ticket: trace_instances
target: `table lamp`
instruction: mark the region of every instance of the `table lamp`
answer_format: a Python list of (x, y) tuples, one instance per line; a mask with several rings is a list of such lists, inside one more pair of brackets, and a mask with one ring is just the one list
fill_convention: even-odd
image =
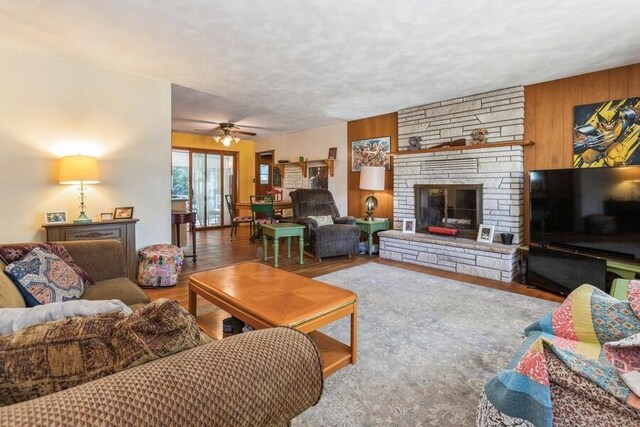
[(363, 190), (370, 190), (371, 194), (367, 198), (365, 202), (366, 214), (368, 215), (364, 218), (369, 221), (373, 220), (372, 214), (378, 206), (378, 202), (374, 195), (374, 191), (380, 191), (385, 189), (385, 166), (363, 166), (360, 171), (360, 179), (359, 188)]
[(59, 183), (63, 184), (80, 185), (80, 213), (78, 218), (74, 220), (74, 223), (81, 223), (93, 221), (85, 214), (85, 202), (84, 185), (89, 184), (95, 184), (99, 183), (98, 166), (97, 159), (89, 156), (75, 155), (77, 156), (66, 156), (61, 158), (60, 162)]

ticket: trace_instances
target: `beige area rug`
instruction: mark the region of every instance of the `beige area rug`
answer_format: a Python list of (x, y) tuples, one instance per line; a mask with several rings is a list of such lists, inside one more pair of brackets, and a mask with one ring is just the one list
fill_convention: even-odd
[[(476, 407), (484, 382), (505, 367), (520, 343), (523, 329), (556, 307), (556, 303), (394, 267), (385, 266), (374, 262), (325, 275), (315, 279), (354, 291), (358, 296), (358, 363), (340, 370), (326, 380), (322, 398), (319, 403), (292, 421), (293, 426), (474, 426)], [(349, 343), (349, 318), (344, 318), (323, 328), (323, 332), (344, 342)]]

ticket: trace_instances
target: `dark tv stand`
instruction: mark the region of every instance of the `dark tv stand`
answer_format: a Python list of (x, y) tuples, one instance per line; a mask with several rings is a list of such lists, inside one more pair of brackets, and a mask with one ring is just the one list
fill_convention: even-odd
[(567, 295), (582, 284), (588, 283), (606, 292), (607, 260), (592, 256), (581, 254), (558, 248), (531, 246), (528, 253), (527, 261), (527, 285), (533, 286), (563, 295)]

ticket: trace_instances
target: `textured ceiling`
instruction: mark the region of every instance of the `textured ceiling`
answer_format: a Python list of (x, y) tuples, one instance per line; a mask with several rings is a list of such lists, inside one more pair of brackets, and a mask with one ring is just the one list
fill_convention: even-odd
[(0, 45), (81, 61), (93, 66), (173, 82), (173, 129), (188, 132), (212, 127), (203, 121), (232, 121), (255, 127), (259, 138), (394, 111), (403, 108), (509, 86), (533, 83), (632, 63), (640, 61), (640, 39), (637, 28), (640, 17), (640, 0), (619, 0), (614, 3), (600, 0), (462, 0), (454, 1), (394, 0), (244, 0), (222, 1), (203, 0), (161, 1), (143, 0), (0, 0)]

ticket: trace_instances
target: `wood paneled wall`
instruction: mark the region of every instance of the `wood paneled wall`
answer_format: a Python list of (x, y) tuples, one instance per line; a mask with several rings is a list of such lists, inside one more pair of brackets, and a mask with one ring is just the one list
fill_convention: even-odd
[(566, 168), (572, 167), (573, 149), (573, 106), (617, 99), (640, 96), (640, 63), (628, 66), (611, 69), (533, 85), (525, 86), (525, 139), (536, 142), (534, 146), (525, 147), (525, 204), (524, 208), (525, 244), (529, 243), (529, 183), (528, 174), (530, 170)]
[[(347, 214), (357, 217), (363, 217), (365, 214), (364, 202), (370, 192), (360, 190), (359, 186), (360, 172), (351, 172), (351, 142), (364, 139), (389, 136), (391, 137), (391, 152), (397, 151), (398, 143), (398, 133), (397, 112), (382, 115), (348, 122), (347, 127), (348, 177), (348, 210)], [(384, 217), (393, 220), (393, 170), (386, 172), (385, 183), (385, 192), (375, 192), (376, 199), (378, 199), (379, 205), (374, 214), (375, 217)]]

